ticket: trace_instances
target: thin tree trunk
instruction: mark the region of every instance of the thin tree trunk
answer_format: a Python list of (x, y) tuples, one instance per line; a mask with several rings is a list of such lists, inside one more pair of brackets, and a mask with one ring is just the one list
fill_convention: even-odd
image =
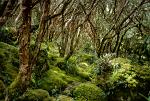
[(113, 53), (115, 53), (117, 49), (119, 42), (120, 38), (120, 34), (117, 30), (116, 36), (117, 34), (117, 38), (114, 49), (113, 48)]

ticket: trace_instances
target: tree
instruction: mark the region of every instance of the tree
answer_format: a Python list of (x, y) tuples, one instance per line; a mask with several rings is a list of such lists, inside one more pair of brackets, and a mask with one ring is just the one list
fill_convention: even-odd
[[(119, 43), (122, 35), (121, 35), (129, 26), (133, 26), (134, 24), (135, 23), (131, 20), (137, 16), (137, 11), (139, 14), (140, 10), (140, 9), (144, 4), (149, 3), (145, 0), (137, 1), (138, 2), (133, 2), (126, 0), (119, 1), (117, 0), (113, 1), (107, 0), (104, 1), (101, 1), (99, 2), (97, 7), (93, 10), (93, 16), (91, 16), (90, 20), (88, 20), (89, 27), (91, 28), (91, 31), (89, 31), (90, 35), (89, 35), (91, 38), (94, 44), (98, 56), (99, 58), (101, 54), (105, 53), (106, 49), (108, 52), (113, 53), (117, 53), (118, 56), (120, 46)], [(107, 2), (112, 2), (110, 3)], [(109, 48), (109, 51), (108, 50)]]
[(31, 1), (25, 0), (23, 0), (21, 4), (22, 8), (22, 16), (23, 18), (20, 32), (18, 33), (20, 33), (19, 44), (19, 53), (20, 67), (18, 75), (14, 81), (13, 82), (8, 89), (8, 94), (6, 98), (6, 101), (7, 101), (11, 100), (13, 96), (16, 96), (12, 94), (14, 94), (14, 91), (24, 92), (27, 88), (29, 84), (31, 77), (31, 67), (29, 61), (30, 63), (30, 51), (29, 53), (30, 42), (31, 32), (30, 34), (31, 22)]

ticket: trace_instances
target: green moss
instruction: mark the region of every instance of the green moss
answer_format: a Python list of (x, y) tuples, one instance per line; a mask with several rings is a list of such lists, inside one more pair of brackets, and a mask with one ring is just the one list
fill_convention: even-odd
[(4, 98), (4, 94), (5, 86), (2, 80), (0, 80), (0, 99), (3, 99)]
[(14, 80), (7, 88), (8, 94), (10, 99), (12, 99), (16, 100), (16, 98), (17, 98), (24, 92), (21, 86), (22, 85), (21, 76), (19, 73), (16, 78)]
[(87, 62), (91, 64), (95, 62), (96, 58), (94, 55), (90, 54), (87, 54), (83, 53), (78, 56), (78, 61), (81, 62)]
[(83, 83), (79, 85), (74, 89), (73, 94), (73, 95), (77, 101), (104, 101), (105, 97), (105, 93), (102, 91), (104, 90), (102, 90), (95, 85), (90, 83)]
[(68, 84), (78, 80), (79, 79), (71, 76), (66, 75), (65, 71), (60, 70), (58, 67), (53, 67), (53, 68), (47, 71), (43, 76), (43, 78), (38, 81), (38, 83), (39, 87), (48, 91), (53, 94), (55, 94), (62, 91), (62, 89), (64, 89)]
[(57, 101), (74, 101), (73, 98), (65, 95), (59, 95), (59, 98), (58, 96)]
[(79, 63), (77, 68), (78, 70), (78, 75), (83, 78), (87, 80), (91, 79), (90, 78), (91, 72), (93, 68), (92, 69), (91, 65), (87, 65), (89, 64), (85, 62), (80, 62), (82, 63)]
[(20, 96), (18, 101), (54, 101), (53, 98), (50, 97), (49, 94), (46, 90), (40, 89), (32, 89), (27, 91), (21, 96), (21, 98)]
[(6, 84), (10, 84), (14, 79), (17, 75), (18, 71), (19, 64), (18, 49), (15, 47), (11, 45), (5, 44), (7, 43), (0, 42), (0, 62), (1, 60), (0, 65), (0, 77)]

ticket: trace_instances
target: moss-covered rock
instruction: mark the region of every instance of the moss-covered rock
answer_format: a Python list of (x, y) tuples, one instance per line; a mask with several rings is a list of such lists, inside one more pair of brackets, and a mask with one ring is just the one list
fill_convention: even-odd
[(66, 75), (65, 71), (60, 70), (58, 67), (53, 67), (53, 68), (49, 70), (43, 75), (42, 80), (41, 78), (38, 82), (38, 85), (39, 87), (48, 91), (52, 94), (55, 94), (62, 91), (67, 85), (75, 81), (79, 81), (79, 79), (77, 78)]
[(17, 75), (18, 71), (19, 64), (18, 49), (15, 47), (11, 45), (5, 44), (7, 43), (0, 42), (0, 62), (1, 60), (0, 65), (0, 79), (1, 79), (5, 82), (3, 83), (10, 84)]
[(40, 89), (32, 89), (27, 91), (20, 97), (19, 97), (18, 101), (55, 101), (54, 98), (50, 97), (48, 92), (46, 90)]
[(105, 99), (105, 94), (102, 89), (98, 88), (96, 85), (89, 83), (83, 83), (79, 85), (74, 89), (73, 94), (74, 98), (78, 101), (104, 101)]

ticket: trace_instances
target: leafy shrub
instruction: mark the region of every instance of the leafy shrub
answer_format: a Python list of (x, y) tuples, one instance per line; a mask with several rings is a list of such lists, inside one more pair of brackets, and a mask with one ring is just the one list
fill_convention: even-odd
[(146, 96), (147, 96), (150, 90), (149, 86), (150, 82), (150, 66), (146, 65), (140, 66), (141, 65), (136, 65), (135, 70), (136, 75), (137, 73), (136, 79), (138, 82), (138, 87), (137, 85), (138, 92), (140, 92)]
[(105, 55), (101, 57), (96, 61), (96, 65), (98, 65), (96, 67), (98, 71), (97, 72), (98, 74), (102, 74), (101, 75), (110, 73), (112, 70), (112, 66), (110, 62), (110, 61), (113, 57), (113, 54), (105, 54)]
[(100, 58), (96, 60), (94, 64), (92, 64), (91, 76), (90, 77), (91, 81), (97, 85), (105, 88), (106, 86), (106, 82), (109, 77), (110, 76), (113, 69), (111, 62), (110, 62), (113, 57), (114, 59), (114, 55), (116, 54), (104, 54), (104, 55), (100, 57)]
[(104, 101), (105, 97), (105, 93), (102, 91), (104, 90), (102, 90), (95, 85), (90, 83), (83, 83), (79, 85), (74, 89), (73, 94), (74, 98), (78, 101)]
[(142, 98), (138, 95), (139, 92), (145, 95), (147, 95), (150, 90), (149, 87), (150, 80), (150, 76), (149, 71), (150, 73), (150, 67), (146, 65), (141, 66), (137, 64), (132, 64), (132, 61), (126, 58), (116, 58), (112, 60), (111, 63), (113, 66), (113, 71), (108, 80), (107, 79), (107, 84), (109, 89), (108, 90), (109, 94), (114, 98), (120, 97), (120, 99), (115, 99), (115, 101), (120, 101), (121, 97), (125, 100), (133, 98), (132, 99), (133, 101), (140, 100), (144, 99)]
[(124, 84), (125, 88), (127, 87), (132, 88), (137, 87), (135, 86), (139, 83), (138, 82), (135, 78), (137, 74), (135, 72), (133, 67), (130, 63), (130, 60), (121, 58), (117, 58), (111, 61), (113, 65), (113, 70), (112, 75), (111, 75), (109, 80), (110, 80), (109, 82), (115, 86), (115, 85)]

